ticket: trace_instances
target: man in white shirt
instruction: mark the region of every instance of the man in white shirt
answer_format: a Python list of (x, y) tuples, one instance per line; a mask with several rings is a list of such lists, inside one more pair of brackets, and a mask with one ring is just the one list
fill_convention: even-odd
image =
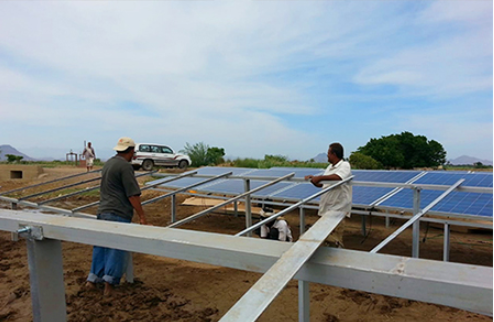
[[(293, 242), (292, 234), (289, 226), (285, 219), (282, 216), (277, 218), (269, 223), (262, 225), (260, 229), (260, 237), (266, 239), (271, 239), (275, 240)], [(273, 208), (267, 207), (263, 207), (260, 213), (261, 217), (261, 220), (265, 219), (274, 214)]]
[[(332, 143), (329, 147), (327, 156), (330, 164), (323, 175), (317, 176), (310, 175), (305, 177), (305, 180), (309, 180), (313, 185), (324, 189), (331, 185), (325, 184), (321, 184), (320, 181), (331, 180), (335, 180), (336, 181), (343, 180), (351, 176), (351, 169), (350, 165), (347, 161), (343, 161), (343, 148), (341, 144), (337, 143)], [(337, 211), (344, 211), (349, 218), (351, 214), (352, 196), (352, 189), (351, 184), (347, 183), (333, 189), (321, 196), (318, 215), (321, 216), (328, 215), (330, 210)], [(343, 219), (337, 227), (328, 238), (329, 243), (334, 242), (337, 247), (343, 247), (343, 235), (347, 219)]]
[(88, 144), (86, 148), (84, 150), (82, 154), (84, 157), (86, 161), (87, 172), (88, 172), (92, 169), (95, 157), (95, 152), (91, 142), (88, 142)]

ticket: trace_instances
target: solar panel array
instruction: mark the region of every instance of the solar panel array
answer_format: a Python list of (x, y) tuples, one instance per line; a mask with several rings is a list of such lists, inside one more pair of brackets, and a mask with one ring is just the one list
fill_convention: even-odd
[[(461, 179), (466, 179), (462, 186), (479, 187), (493, 187), (493, 173), (480, 173), (400, 171), (353, 170), (354, 182), (414, 183), (415, 184), (452, 185)], [(493, 207), (493, 198), (492, 193), (472, 193), (454, 191), (431, 210), (448, 213), (492, 217)], [(250, 188), (254, 189), (277, 178), (295, 172), (294, 178), (302, 178), (307, 175), (320, 175), (324, 173), (324, 169), (300, 168), (282, 168), (260, 169), (225, 167), (205, 167), (195, 170), (201, 175), (218, 175), (233, 172), (232, 176), (241, 176), (256, 177), (256, 180), (250, 180)], [(402, 189), (382, 187), (372, 187), (353, 185), (353, 206), (372, 206), (384, 196), (388, 196), (385, 200), (380, 202), (379, 206), (403, 209), (413, 209), (413, 191), (409, 189)], [(253, 197), (287, 201), (296, 201), (304, 199), (320, 191), (321, 190), (309, 183), (283, 181), (254, 193)], [(245, 192), (244, 179), (219, 179), (193, 188), (193, 190), (204, 193), (211, 193), (229, 195), (237, 195)], [(175, 188), (181, 188), (207, 180), (203, 178), (187, 177), (163, 185), (166, 187)], [(444, 192), (439, 190), (421, 190), (421, 207), (422, 209)], [(147, 183), (152, 184), (168, 179), (161, 179)], [(260, 180), (259, 177), (271, 177), (265, 180)], [(313, 202), (318, 202), (320, 198), (315, 198)]]

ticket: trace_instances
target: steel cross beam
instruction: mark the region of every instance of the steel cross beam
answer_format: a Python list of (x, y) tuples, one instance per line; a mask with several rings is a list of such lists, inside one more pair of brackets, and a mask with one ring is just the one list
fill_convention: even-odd
[(91, 182), (96, 181), (101, 179), (103, 177), (96, 177), (98, 178), (94, 178), (75, 183), (63, 186), (33, 194), (25, 196), (18, 198), (18, 200), (23, 200), (32, 198), (38, 196), (65, 189), (75, 186)]
[(227, 200), (224, 202), (210, 208), (204, 210), (200, 212), (189, 217), (183, 219), (172, 224), (166, 227), (172, 228), (177, 227), (181, 225), (189, 222), (205, 215), (215, 210), (227, 205), (248, 195), (252, 194), (265, 188), (275, 184), (281, 181), (286, 180), (294, 176), (296, 173), (291, 173), (286, 175), (256, 188), (243, 193), (237, 196)]
[[(179, 189), (151, 199), (142, 202), (142, 205), (144, 205), (158, 201), (163, 199), (167, 197), (175, 195), (175, 194), (183, 192), (195, 187), (212, 181), (229, 176), (233, 173), (231, 172), (227, 172), (229, 173), (222, 174), (199, 182)], [(153, 187), (149, 186), (145, 188), (148, 189)]]
[[(167, 180), (162, 181), (164, 182), (157, 183), (143, 187), (140, 191), (145, 190), (167, 183), (186, 177), (191, 176), (197, 173), (197, 171), (177, 176), (175, 176)], [(81, 210), (86, 209), (97, 205), (101, 202), (97, 201), (89, 204), (78, 207), (72, 209), (72, 212), (77, 212)]]
[(24, 187), (18, 188), (0, 193), (0, 196), (20, 191), (40, 186), (56, 182), (61, 181), (72, 178), (102, 171), (101, 169), (97, 170), (94, 170), (89, 172), (85, 172), (67, 176), (60, 178), (40, 183)]
[[(41, 205), (69, 197), (87, 192), (96, 190), (100, 188), (100, 184), (89, 188), (78, 191), (71, 193), (59, 196), (39, 202), (36, 204)], [(151, 175), (157, 172), (157, 170), (154, 171), (145, 173), (140, 173), (134, 176), (137, 178), (139, 177)]]
[(432, 208), (452, 192), (466, 180), (464, 179), (460, 179), (446, 191), (433, 201), (426, 207), (422, 210), (417, 213), (411, 218), (403, 225), (394, 232), (378, 245), (369, 252), (376, 253), (380, 250), (415, 222), (418, 220)]
[[(493, 267), (488, 267), (412, 258), (383, 254), (373, 254), (366, 252), (320, 247), (310, 259), (302, 267), (294, 277), (298, 280), (322, 284), (453, 307), (491, 316), (493, 312)], [(73, 218), (0, 209), (0, 230), (17, 232), (21, 226), (38, 227), (42, 232), (45, 239), (60, 240), (112, 248), (196, 262), (261, 273), (266, 272), (292, 246), (288, 243), (252, 238), (238, 238), (222, 234), (201, 232), (183, 229), (176, 229)], [(31, 270), (31, 274), (43, 274), (43, 271)], [(53, 274), (46, 274), (48, 278), (57, 279)], [(41, 270), (49, 268), (45, 266), (38, 266)], [(54, 318), (46, 321), (59, 321)], [(46, 299), (54, 301), (54, 297)]]
[(270, 216), (267, 218), (247, 228), (240, 232), (235, 235), (236, 237), (244, 235), (255, 230), (265, 224), (270, 222), (283, 215), (303, 205), (309, 201), (321, 195), (326, 193), (331, 190), (352, 180), (354, 176), (345, 179), (337, 182), (329, 181), (334, 184), (310, 196), (275, 214)]
[(220, 322), (234, 322), (238, 321), (247, 322), (252, 322), (256, 320), (282, 290), (285, 286), (318, 248), (326, 238), (336, 227), (345, 216), (345, 212), (331, 212), (326, 215), (318, 219), (314, 225), (294, 244), (280, 258), (230, 310), (220, 319)]

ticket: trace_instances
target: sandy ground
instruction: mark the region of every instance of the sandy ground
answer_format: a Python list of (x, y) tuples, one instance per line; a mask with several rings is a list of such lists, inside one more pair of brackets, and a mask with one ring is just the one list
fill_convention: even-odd
[[(87, 291), (83, 285), (91, 264), (92, 246), (63, 242), (63, 251), (68, 321), (216, 321), (260, 278), (260, 274), (141, 254), (134, 254), (136, 283), (132, 284), (122, 283), (111, 297), (103, 298), (102, 289)], [(350, 321), (492, 321), (492, 318), (452, 308), (311, 283), (310, 287), (311, 305), (311, 321), (321, 322)], [(26, 246), (24, 241), (12, 242), (8, 233), (0, 232), (0, 321), (32, 321)], [(481, 265), (492, 266), (492, 232), (475, 233), (451, 232), (451, 261)], [(385, 228), (382, 218), (373, 217), (368, 238), (364, 238), (360, 231), (361, 221), (360, 216), (353, 216), (345, 236), (346, 248), (367, 251), (371, 249), (398, 227), (403, 221), (395, 220), (390, 228)], [(291, 281), (283, 291), (259, 319), (259, 321), (297, 321), (297, 281)], [(244, 228), (244, 218), (231, 216), (220, 211), (183, 226), (182, 228), (231, 234), (238, 232)], [(421, 243), (420, 253), (422, 258), (442, 260), (442, 230), (429, 227), (426, 241)], [(166, 226), (170, 219), (170, 198), (144, 207), (151, 224), (158, 226)], [(406, 231), (384, 249), (384, 253), (410, 256), (411, 252), (411, 231)], [(47, 174), (32, 183), (44, 181), (84, 170), (65, 167), (66, 168), (45, 169)], [(72, 197), (67, 201), (51, 204), (58, 207), (70, 208), (97, 200), (98, 196)], [(178, 210), (178, 219), (183, 218), (204, 209), (203, 207), (181, 206)], [(297, 213), (286, 216), (295, 236), (298, 239), (298, 227)], [(3, 191), (26, 185), (11, 181), (0, 183)], [(309, 225), (317, 219), (316, 213), (309, 213), (307, 220)], [(143, 200), (159, 194), (156, 192), (145, 192)], [(183, 201), (187, 196), (178, 196), (178, 202)], [(95, 213), (96, 209), (89, 209), (87, 213)], [(35, 193), (36, 188), (24, 193)], [(421, 236), (426, 233), (424, 227)]]

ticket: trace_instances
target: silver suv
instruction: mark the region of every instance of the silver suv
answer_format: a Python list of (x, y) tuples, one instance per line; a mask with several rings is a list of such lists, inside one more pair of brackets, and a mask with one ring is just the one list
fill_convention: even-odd
[(177, 166), (182, 169), (186, 168), (192, 163), (189, 156), (182, 154), (176, 153), (168, 146), (158, 144), (140, 143), (135, 146), (135, 152), (131, 162), (133, 166), (137, 171), (141, 166), (144, 171), (151, 171), (154, 165), (161, 166)]

